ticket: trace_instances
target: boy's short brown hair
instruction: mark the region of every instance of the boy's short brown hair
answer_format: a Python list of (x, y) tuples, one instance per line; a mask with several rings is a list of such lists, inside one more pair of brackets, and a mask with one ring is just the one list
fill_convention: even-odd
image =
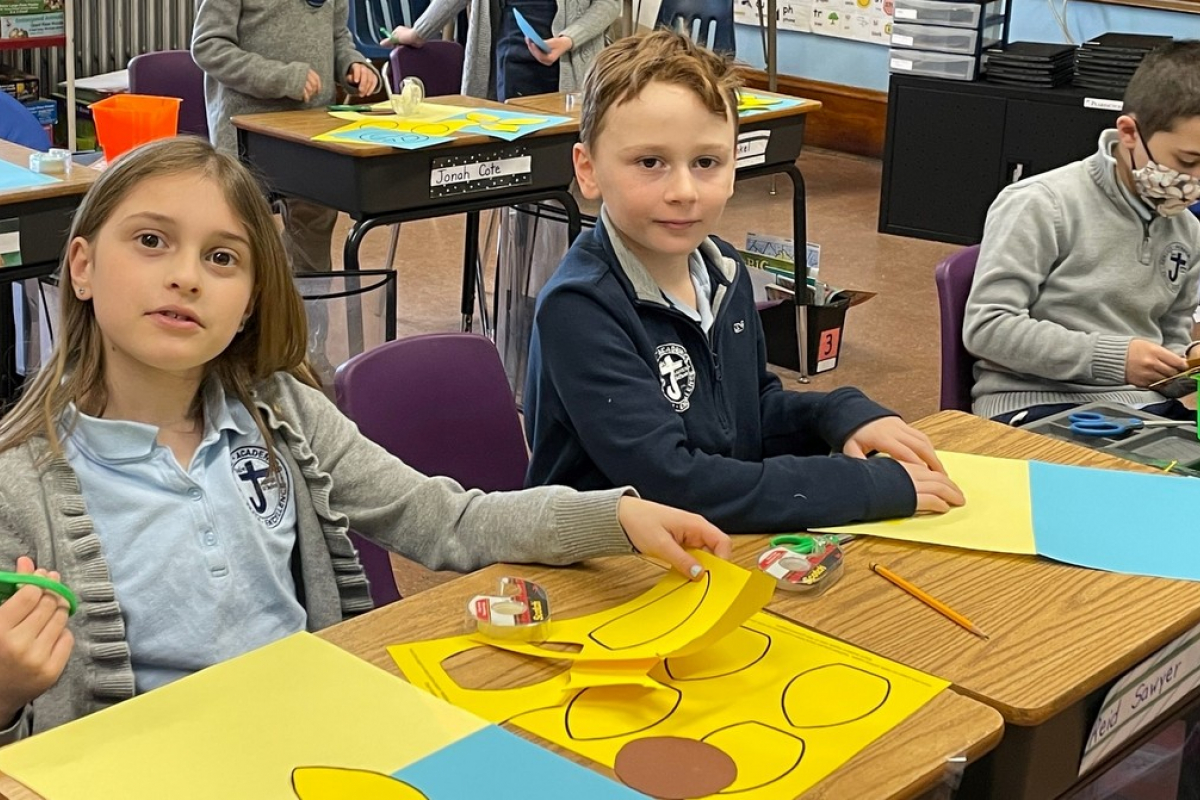
[(580, 122), (580, 140), (590, 147), (601, 130), (607, 112), (613, 107), (637, 97), (648, 84), (655, 81), (682, 86), (692, 90), (705, 106), (715, 114), (737, 121), (737, 91), (741, 84), (741, 77), (730, 56), (715, 53), (697, 44), (687, 36), (665, 29), (622, 38), (601, 51), (590, 67), (583, 82)]
[(1136, 118), (1141, 136), (1148, 138), (1160, 131), (1171, 131), (1179, 120), (1200, 116), (1200, 40), (1180, 40), (1160, 46), (1146, 55), (1127, 86), (1124, 97), (1123, 112)]

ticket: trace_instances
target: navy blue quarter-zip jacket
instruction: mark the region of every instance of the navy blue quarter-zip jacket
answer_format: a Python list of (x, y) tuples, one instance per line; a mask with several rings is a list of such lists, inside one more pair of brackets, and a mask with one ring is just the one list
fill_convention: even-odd
[(526, 485), (563, 484), (582, 490), (631, 485), (645, 498), (702, 514), (727, 532), (774, 532), (912, 515), (916, 507), (916, 491), (904, 468), (889, 459), (862, 460), (833, 454), (856, 429), (873, 420), (894, 414), (851, 387), (825, 393), (784, 391), (778, 378), (767, 369), (765, 343), (746, 269), (731, 246), (713, 237), (699, 247), (712, 280), (714, 322), (707, 336), (695, 321), (671, 306), (647, 271), (618, 242), (619, 256), (601, 217), (596, 229), (582, 233), (538, 298), (525, 393), (525, 425), (532, 452)]

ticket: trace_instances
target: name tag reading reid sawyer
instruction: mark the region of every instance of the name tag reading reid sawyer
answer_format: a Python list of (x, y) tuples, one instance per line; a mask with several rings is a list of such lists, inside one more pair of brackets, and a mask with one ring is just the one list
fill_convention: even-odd
[(41, 575), (9, 572), (0, 572), (0, 603), (6, 601), (24, 585), (34, 585), (57, 594), (68, 602), (68, 614), (73, 616), (77, 607), (77, 599), (74, 593), (62, 583)]
[(457, 155), (435, 158), (431, 160), (430, 181), (430, 198), (439, 198), (453, 195), (485, 192), (532, 183), (532, 159), (524, 146), (510, 146), (468, 155)]

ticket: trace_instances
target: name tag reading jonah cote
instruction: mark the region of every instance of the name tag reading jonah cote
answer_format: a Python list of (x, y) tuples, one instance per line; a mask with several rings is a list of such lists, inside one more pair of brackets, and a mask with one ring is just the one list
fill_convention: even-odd
[(468, 156), (454, 156), (433, 159), (430, 172), (430, 196), (435, 198), (449, 195), (482, 192), (521, 185), (529, 185), (532, 181), (532, 158), (521, 149), (515, 149)]

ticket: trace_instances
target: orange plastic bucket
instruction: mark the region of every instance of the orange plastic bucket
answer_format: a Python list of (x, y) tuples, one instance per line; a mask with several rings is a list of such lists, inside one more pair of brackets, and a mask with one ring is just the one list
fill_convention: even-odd
[(176, 136), (181, 98), (131, 94), (118, 94), (90, 104), (97, 136), (104, 152), (106, 161), (111, 162), (127, 151), (152, 140)]

